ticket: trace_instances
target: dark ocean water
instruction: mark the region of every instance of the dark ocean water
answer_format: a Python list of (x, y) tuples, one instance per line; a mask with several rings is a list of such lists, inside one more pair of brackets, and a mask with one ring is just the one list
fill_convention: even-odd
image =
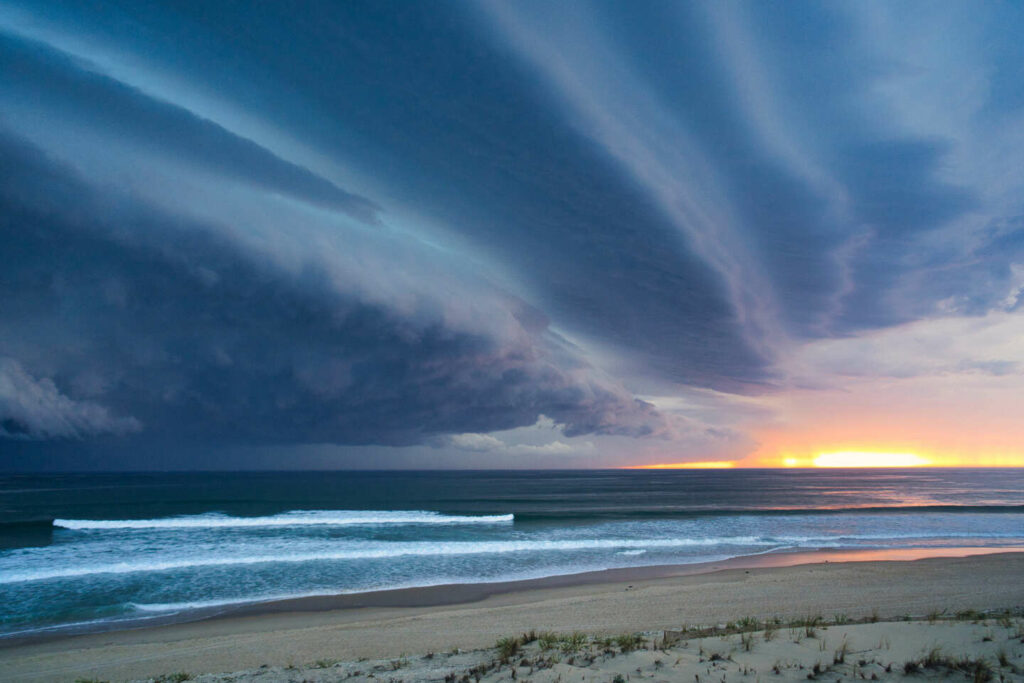
[(187, 473), (0, 476), (0, 636), (58, 627), (167, 615), (210, 606), (306, 595), (343, 593), (397, 587), (538, 577), (607, 568), (711, 561), (749, 554), (823, 548), (862, 549), (1011, 546), (1024, 544), (1024, 470), (835, 470)]

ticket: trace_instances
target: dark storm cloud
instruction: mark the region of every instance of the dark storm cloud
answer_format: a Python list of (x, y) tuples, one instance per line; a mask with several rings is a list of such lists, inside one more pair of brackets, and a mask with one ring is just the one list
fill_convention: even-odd
[[(787, 301), (800, 301), (801, 293), (832, 292), (836, 297), (823, 331), (838, 334), (875, 329), (945, 313), (950, 296), (972, 304), (958, 311), (979, 314), (1001, 308), (1010, 280), (1002, 275), (1010, 261), (1021, 261), (1017, 249), (994, 259), (984, 255), (992, 235), (987, 224), (1004, 222), (1006, 209), (1019, 210), (993, 197), (993, 178), (977, 172), (983, 169), (1011, 187), (1023, 180), (1017, 170), (995, 173), (992, 161), (1015, 136), (1004, 129), (1014, 118), (1007, 116), (1024, 83), (1015, 67), (1022, 47), (1014, 35), (1024, 20), (1020, 11), (994, 6), (977, 16), (961, 5), (936, 8), (925, 3), (867, 3), (851, 13), (821, 4), (800, 5), (800, 12), (776, 12), (766, 5), (745, 4), (748, 31), (757, 26), (755, 55), (769, 66), (780, 105), (798, 129), (802, 147), (819, 162), (818, 170), (833, 184), (833, 193), (817, 193), (831, 209), (810, 221), (790, 223), (791, 230), (766, 230), (763, 235), (792, 234), (783, 254), (804, 255), (823, 231), (832, 235), (832, 245), (822, 244), (817, 261), (826, 277), (807, 281), (808, 267), (794, 260), (783, 261), (775, 281), (797, 278), (797, 287), (786, 292)], [(805, 199), (787, 197), (787, 207), (814, 207), (813, 192), (805, 192)], [(752, 228), (772, 225), (771, 220), (750, 222)]]
[(526, 305), (495, 293), (489, 302), (505, 307), (492, 315), (525, 320), (514, 339), (457, 329), (428, 307), (404, 315), (333, 289), (328, 273), (313, 259), (299, 273), (284, 273), (269, 263), (246, 257), (206, 225), (187, 224), (122, 196), (97, 197), (78, 179), (46, 160), (38, 151), (6, 136), (0, 138), (0, 202), (3, 208), (0, 289), (3, 293), (4, 351), (22, 362), (5, 359), (0, 371), (0, 420), (6, 435), (41, 438), (138, 431), (141, 422), (150, 437), (186, 440), (264, 442), (417, 443), (430, 434), (504, 429), (533, 424), (542, 413), (565, 425), (566, 434), (650, 434), (662, 428), (658, 414), (583, 364), (568, 344), (546, 330)]
[[(715, 273), (690, 252), (670, 224), (613, 167), (605, 156), (546, 103), (541, 87), (499, 47), (489, 43), (457, 5), (407, 6), (398, 10), (368, 5), (326, 3), (315, 10), (315, 21), (296, 15), (290, 6), (266, 4), (244, 14), (245, 34), (235, 31), (240, 17), (227, 5), (178, 8), (175, 20), (203, 30), (165, 33), (160, 10), (122, 7), (123, 12), (147, 14), (148, 25), (130, 35), (96, 15), (75, 16), (76, 23), (110, 33), (114, 41), (144, 41), (153, 57), (182, 63), (243, 103), (251, 103), (258, 88), (261, 113), (287, 130), (299, 130), (318, 147), (386, 182), (389, 192), (519, 274), (547, 313), (563, 325), (638, 356), (656, 372), (703, 385), (732, 386), (765, 378), (764, 362), (738, 338), (735, 318)], [(283, 26), (303, 36), (279, 51)]]
[[(481, 433), (531, 424), (542, 414), (564, 424), (566, 434), (666, 434), (663, 419), (626, 389), (653, 384), (751, 394), (784, 387), (783, 360), (802, 344), (947, 314), (975, 314), (1018, 307), (1024, 258), (1018, 234), (1020, 171), (996, 162), (1020, 122), (1019, 11), (987, 6), (975, 24), (956, 7), (737, 3), (305, 3), (11, 3), (0, 11), (0, 125), (4, 125), (3, 290), (0, 355), (28, 386), (44, 387), (66, 411), (104, 409), (105, 420), (137, 420), (143, 437), (179, 433), (195, 440), (409, 444), (448, 434)], [(99, 419), (73, 433), (117, 433)]]
[[(684, 216), (676, 224), (734, 254), (748, 252), (737, 275), (722, 271), (745, 296), (734, 297), (734, 304), (750, 318), (771, 305), (778, 327), (762, 324), (756, 332), (810, 338), (905, 322), (919, 316), (937, 301), (936, 291), (917, 291), (909, 304), (885, 299), (908, 275), (911, 258), (932, 247), (916, 238), (950, 224), (979, 206), (973, 190), (939, 178), (954, 142), (890, 129), (887, 121), (864, 120), (864, 109), (888, 69), (900, 69), (863, 54), (848, 16), (824, 5), (798, 4), (786, 12), (754, 3), (658, 4), (639, 12), (616, 2), (554, 7), (547, 3), (519, 3), (513, 7), (491, 2), (508, 42), (527, 53), (546, 47), (545, 60), (536, 60), (538, 72), (565, 92), (567, 69), (585, 82), (585, 93), (565, 96), (568, 105), (585, 114), (588, 106), (600, 106), (601, 116), (621, 105), (623, 119), (634, 117), (662, 126), (656, 139), (619, 154), (624, 165), (639, 165), (641, 173), (663, 164), (666, 175), (685, 171), (694, 155), (705, 157), (698, 177), (706, 196), (719, 196), (729, 209), (715, 224), (702, 228)], [(593, 135), (612, 149), (629, 123), (616, 128), (605, 120), (594, 124)], [(688, 152), (673, 154), (673, 132), (693, 136)], [(650, 115), (642, 118), (643, 98), (650, 98)], [(578, 46), (603, 45), (584, 54)]]
[(16, 439), (34, 440), (90, 437), (105, 434), (122, 434), (140, 431), (141, 425), (136, 419), (112, 417), (105, 408), (91, 403), (72, 400), (61, 394), (51, 380), (34, 378), (11, 358), (0, 359), (0, 437)]

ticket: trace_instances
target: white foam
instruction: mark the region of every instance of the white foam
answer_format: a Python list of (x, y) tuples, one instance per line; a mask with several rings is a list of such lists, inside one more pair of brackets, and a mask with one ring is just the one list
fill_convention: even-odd
[[(325, 597), (363, 593), (385, 589), (377, 588), (368, 588), (354, 591), (343, 590), (278, 593), (254, 596), (167, 603), (140, 603), (130, 602), (126, 604), (137, 611), (149, 613), (177, 613), (205, 609), (291, 600), (315, 597)], [(427, 583), (417, 584), (389, 586), (385, 590), (393, 590), (405, 588), (417, 588), (426, 587), (437, 584)], [(456, 581), (444, 581), (443, 584), (454, 583)]]
[[(543, 570), (515, 572), (496, 576), (472, 578), (462, 576), (438, 577), (433, 579), (378, 586), (367, 586), (359, 589), (286, 593), (196, 601), (165, 603), (127, 603), (130, 607), (143, 612), (178, 613), (193, 610), (261, 603), (304, 598), (360, 594), (364, 593), (457, 584), (480, 584), (530, 580), (577, 574), (584, 572), (602, 571), (623, 566), (615, 563), (609, 565), (600, 564), (553, 567)], [(678, 564), (710, 563), (730, 559), (736, 555), (711, 555), (695, 558), (679, 558)], [(769, 549), (746, 553), (746, 557), (773, 553), (783, 548), (774, 547)], [(643, 554), (644, 550), (620, 552), (616, 555)]]
[(164, 571), (205, 567), (373, 559), (415, 556), (455, 556), (528, 552), (563, 552), (597, 550), (618, 550), (715, 546), (727, 545), (742, 546), (778, 546), (778, 542), (746, 536), (696, 539), (589, 539), (550, 541), (491, 541), (469, 542), (407, 542), (360, 544), (349, 550), (278, 554), (234, 556), (208, 556), (159, 561), (118, 562), (101, 565), (50, 568), (0, 574), (0, 584), (5, 584), (103, 574), (120, 574)]
[(514, 515), (447, 515), (433, 511), (415, 511), (302, 510), (287, 512), (271, 516), (243, 517), (230, 516), (217, 513), (150, 519), (107, 520), (55, 519), (54, 526), (74, 530), (145, 529), (226, 528), (370, 525), (424, 525), (483, 524), (501, 524), (514, 522)]

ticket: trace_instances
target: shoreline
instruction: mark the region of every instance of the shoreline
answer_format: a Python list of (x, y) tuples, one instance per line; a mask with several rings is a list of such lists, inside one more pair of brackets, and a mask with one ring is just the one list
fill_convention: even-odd
[[(198, 621), (24, 642), (0, 649), (0, 679), (25, 682), (73, 680), (84, 676), (104, 680), (144, 679), (182, 669), (195, 673), (223, 672), (303, 665), (323, 659), (354, 661), (493, 647), (497, 639), (531, 630), (612, 634), (680, 628), (684, 624), (716, 625), (745, 617), (793, 619), (818, 614), (889, 620), (943, 611), (1020, 609), (1024, 604), (1024, 553), (1020, 550), (967, 548), (973, 555), (950, 557), (955, 548), (888, 552), (889, 557), (869, 559), (862, 553), (824, 552), (765, 555), (694, 566), (642, 568), (643, 572), (615, 570), (578, 575), (502, 585), (466, 584), (475, 594), (443, 587), (428, 591), (340, 596), (333, 600), (306, 599), (253, 606)], [(932, 555), (918, 559), (895, 559), (894, 552)], [(339, 608), (340, 598), (364, 601)], [(761, 567), (743, 563), (755, 558)]]
[(332, 612), (378, 608), (406, 609), (454, 606), (476, 603), (492, 597), (510, 594), (607, 584), (611, 585), (707, 574), (730, 569), (761, 569), (832, 563), (875, 562), (900, 562), (920, 560), (1024, 553), (1024, 546), (997, 547), (966, 547), (850, 550), (831, 549), (776, 551), (694, 563), (624, 567), (512, 580), (415, 586), (346, 593), (336, 593), (236, 602), (194, 608), (166, 614), (60, 625), (0, 637), (0, 653), (8, 649), (93, 635), (152, 630), (226, 619), (259, 617), (277, 614)]

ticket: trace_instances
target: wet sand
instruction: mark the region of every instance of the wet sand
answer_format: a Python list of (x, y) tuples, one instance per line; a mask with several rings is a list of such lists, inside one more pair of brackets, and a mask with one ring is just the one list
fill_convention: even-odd
[[(59, 681), (90, 677), (105, 680), (141, 679), (180, 670), (194, 673), (256, 670), (261, 666), (300, 666), (320, 660), (380, 659), (492, 646), (498, 638), (534, 629), (602, 634), (677, 629), (684, 624), (719, 624), (746, 616), (793, 618), (811, 615), (891, 618), (923, 615), (933, 611), (992, 610), (1024, 607), (1024, 552), (1006, 552), (977, 556), (914, 558), (937, 551), (901, 551), (890, 553), (809, 553), (765, 555), (703, 565), (618, 570), (503, 584), (471, 584), (285, 601), (217, 610), (202, 621), (28, 642), (8, 642), (0, 651), (0, 679), (12, 681)], [(946, 548), (940, 554), (967, 553)]]

